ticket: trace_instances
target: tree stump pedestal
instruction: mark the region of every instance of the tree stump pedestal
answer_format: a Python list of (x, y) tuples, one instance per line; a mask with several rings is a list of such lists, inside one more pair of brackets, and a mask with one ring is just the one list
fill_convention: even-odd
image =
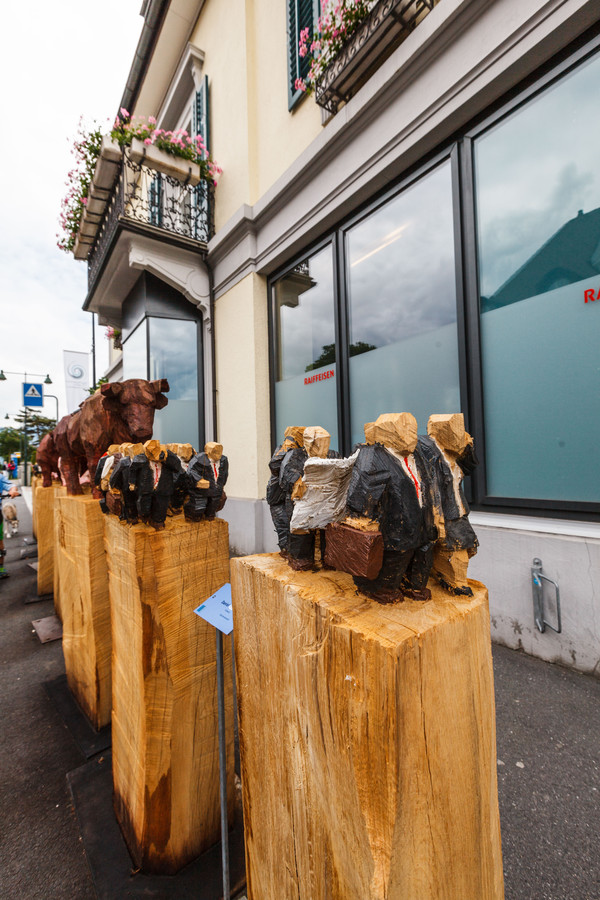
[[(141, 524), (130, 527), (111, 515), (105, 517), (105, 541), (108, 564), (113, 638), (113, 712), (112, 721), (114, 804), (116, 815), (134, 863), (150, 874), (173, 874), (220, 839), (218, 720), (215, 629), (193, 613), (194, 609), (229, 580), (228, 525), (222, 519), (188, 524), (181, 516), (167, 519), (164, 531)], [(224, 650), (229, 813), (233, 822), (234, 790), (233, 709), (231, 682), (231, 641), (224, 638)]]
[(79, 705), (97, 731), (111, 720), (111, 642), (108, 579), (103, 536), (103, 515), (98, 502), (91, 495), (73, 496), (66, 495), (57, 497), (58, 558), (60, 593), (60, 615), (63, 626), (63, 650), (68, 684)]
[(430, 582), (432, 600), (382, 605), (358, 593), (350, 576), (337, 571), (293, 572), (278, 555), (261, 555), (231, 560), (248, 894), (252, 900), (502, 900), (503, 880), (497, 790), (494, 699), (487, 591), (483, 584), (471, 580), (473, 598), (454, 598)]
[(56, 563), (57, 552), (54, 521), (58, 498), (65, 489), (56, 481), (51, 487), (43, 488), (40, 482), (34, 489), (32, 486), (32, 497), (35, 489), (35, 500), (32, 500), (33, 512), (38, 549), (37, 590), (38, 596), (52, 593), (54, 585), (54, 574)]

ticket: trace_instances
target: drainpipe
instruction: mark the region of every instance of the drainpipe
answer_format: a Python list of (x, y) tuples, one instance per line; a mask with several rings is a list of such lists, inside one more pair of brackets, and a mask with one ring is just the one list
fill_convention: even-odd
[(145, 20), (124, 91), (118, 108), (124, 108), (131, 112), (137, 100), (143, 79), (171, 0), (145, 0), (141, 13)]
[(216, 347), (215, 332), (216, 328), (215, 313), (214, 280), (212, 269), (205, 258), (204, 262), (207, 268), (209, 281), (209, 303), (211, 326), (211, 365), (212, 387), (213, 423), (213, 441), (218, 442), (217, 398), (216, 371)]

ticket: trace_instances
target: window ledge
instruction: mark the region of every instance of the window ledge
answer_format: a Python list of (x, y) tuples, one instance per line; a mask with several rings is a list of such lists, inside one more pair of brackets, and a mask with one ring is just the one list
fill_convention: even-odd
[(557, 519), (509, 514), (472, 511), (469, 517), (471, 524), (476, 527), (481, 526), (493, 528), (502, 528), (517, 531), (543, 533), (575, 538), (588, 538), (600, 540), (600, 524), (575, 520)]

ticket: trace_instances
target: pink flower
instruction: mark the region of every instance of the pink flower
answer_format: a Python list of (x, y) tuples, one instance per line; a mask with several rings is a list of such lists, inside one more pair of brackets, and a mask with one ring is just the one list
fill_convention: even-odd
[(146, 138), (144, 141), (145, 146), (146, 145), (150, 145), (152, 144), (152, 140), (150, 138)]
[(299, 51), (299, 55), (302, 59), (303, 58), (307, 55), (308, 50), (305, 44), (300, 44)]
[(120, 112), (121, 115), (126, 118), (129, 118), (130, 116), (129, 112), (123, 107), (121, 107)]
[(149, 124), (155, 125), (157, 121), (155, 117), (151, 116), (149, 116), (148, 119)]

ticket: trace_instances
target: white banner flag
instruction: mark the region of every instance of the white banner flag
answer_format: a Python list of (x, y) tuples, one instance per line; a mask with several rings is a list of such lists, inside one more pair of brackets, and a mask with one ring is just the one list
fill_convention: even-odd
[(90, 385), (89, 372), (89, 354), (82, 352), (63, 350), (64, 362), (66, 394), (67, 412), (70, 413), (78, 409), (80, 403), (88, 397), (89, 393), (88, 389)]

